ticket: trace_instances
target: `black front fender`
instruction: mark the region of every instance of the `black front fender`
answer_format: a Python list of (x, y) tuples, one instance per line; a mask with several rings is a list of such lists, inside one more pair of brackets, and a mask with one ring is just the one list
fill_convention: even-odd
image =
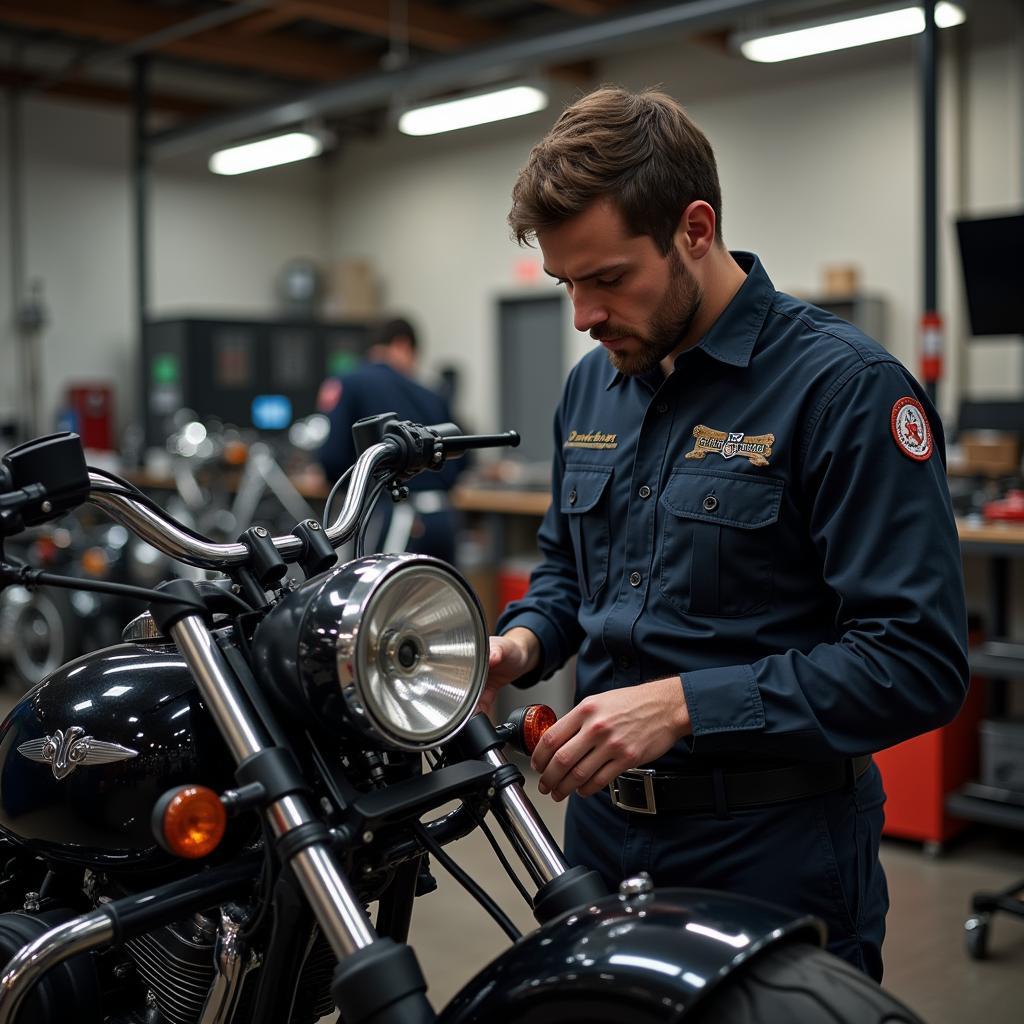
[(788, 940), (823, 945), (825, 928), (811, 916), (798, 917), (775, 905), (710, 890), (665, 889), (645, 895), (613, 896), (556, 918), (518, 942), (469, 982), (439, 1016), (439, 1024), (493, 1023), (514, 1020), (560, 1020), (585, 1006), (601, 1006), (609, 1011), (606, 1020), (677, 1020), (736, 968), (768, 947)]

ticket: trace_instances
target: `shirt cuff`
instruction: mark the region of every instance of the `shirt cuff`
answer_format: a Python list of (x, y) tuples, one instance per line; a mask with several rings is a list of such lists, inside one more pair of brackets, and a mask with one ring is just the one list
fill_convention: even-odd
[(506, 622), (501, 622), (500, 635), (504, 635), (514, 628), (520, 627), (527, 628), (537, 636), (541, 647), (538, 666), (522, 676), (512, 681), (513, 685), (522, 688), (530, 687), (551, 675), (557, 666), (549, 663), (548, 652), (557, 650), (558, 640), (555, 629), (543, 615), (530, 611), (522, 611)]
[(745, 665), (702, 669), (681, 674), (681, 678), (692, 730), (690, 746), (693, 753), (715, 749), (719, 744), (702, 742), (702, 740), (724, 734), (763, 730), (765, 726), (765, 715), (753, 668)]

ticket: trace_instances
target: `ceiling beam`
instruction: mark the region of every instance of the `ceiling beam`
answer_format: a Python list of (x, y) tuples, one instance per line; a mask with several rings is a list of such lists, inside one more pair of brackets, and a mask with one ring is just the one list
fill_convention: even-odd
[[(492, 43), (395, 69), (384, 70), (317, 87), (281, 101), (209, 118), (198, 123), (152, 134), (149, 140), (153, 153), (169, 154), (267, 133), (316, 116), (340, 116), (392, 103), (396, 95), (429, 96), (479, 80), (480, 74), (525, 74), (533, 70), (636, 47), (651, 39), (666, 39), (666, 33), (691, 34), (731, 22), (738, 17), (759, 14), (775, 6), (779, 0), (692, 0), (688, 3), (673, 3), (659, 8), (638, 10), (627, 4), (620, 14), (527, 36), (499, 38)], [(797, 9), (809, 9), (821, 0), (787, 0)]]
[[(295, 79), (330, 81), (373, 68), (377, 62), (371, 55), (353, 54), (335, 46), (298, 40), (241, 38), (228, 28), (219, 28), (161, 46), (159, 52), (216, 65), (227, 65)], [(162, 9), (143, 7), (118, 0), (91, 0), (87, 5), (75, 0), (1, 0), (0, 20), (22, 27), (53, 30), (116, 45), (129, 43), (141, 36), (152, 35), (172, 27), (183, 19)]]
[(285, 1), (272, 6), (266, 10), (255, 13), (244, 18), (234, 25), (232, 30), (235, 34), (248, 36), (266, 34), (302, 18), (301, 3)]
[[(40, 95), (46, 96), (51, 95), (91, 102), (105, 103), (127, 107), (132, 101), (132, 92), (129, 88), (80, 80), (67, 80), (46, 88)], [(223, 108), (219, 105), (190, 97), (159, 92), (154, 92), (147, 98), (152, 110), (194, 117), (215, 113)], [(0, 68), (0, 86), (19, 88), (31, 88), (41, 76), (21, 70)]]
[(548, 5), (570, 13), (586, 16), (592, 16), (612, 13), (614, 9), (622, 5), (622, 0), (541, 0)]
[(388, 39), (395, 37), (407, 38), (410, 43), (424, 49), (445, 52), (493, 40), (500, 30), (492, 23), (417, 0), (407, 0), (405, 25), (396, 25), (391, 16), (389, 4), (378, 0), (271, 0), (271, 10), (256, 13), (238, 24), (235, 30), (241, 33), (263, 32), (300, 19), (320, 22)]

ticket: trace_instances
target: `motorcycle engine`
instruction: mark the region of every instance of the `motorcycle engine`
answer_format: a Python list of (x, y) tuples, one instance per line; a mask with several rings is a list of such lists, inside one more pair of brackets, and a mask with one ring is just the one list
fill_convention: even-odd
[[(214, 948), (217, 935), (217, 921), (211, 916), (197, 914), (188, 919), (126, 941), (124, 948), (146, 993), (146, 1007), (159, 1009), (161, 1024), (197, 1024), (216, 975)], [(310, 940), (288, 1024), (311, 1024), (334, 1010), (330, 992), (335, 960), (328, 944), (316, 930)], [(249, 1020), (260, 982), (260, 972), (254, 969), (246, 977), (235, 1021)], [(140, 1024), (149, 1019), (142, 1009), (138, 1015), (125, 1017), (122, 1024)]]
[(167, 1024), (196, 1024), (214, 979), (215, 971), (213, 951), (217, 925), (212, 918), (197, 914), (192, 918), (127, 941), (123, 947), (134, 965), (138, 978), (147, 989), (147, 1001), (155, 1003)]

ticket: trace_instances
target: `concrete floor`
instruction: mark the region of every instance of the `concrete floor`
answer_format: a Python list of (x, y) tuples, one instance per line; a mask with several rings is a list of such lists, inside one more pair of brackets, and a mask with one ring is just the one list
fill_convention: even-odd
[[(959, 1024), (971, 1020), (987, 1024), (1019, 1024), (1024, 1018), (1024, 919), (996, 916), (991, 934), (991, 958), (983, 962), (972, 961), (964, 951), (963, 930), (971, 894), (977, 889), (1000, 890), (1024, 877), (1024, 834), (978, 829), (936, 858), (927, 857), (913, 844), (885, 842), (882, 853), (892, 899), (885, 950), (886, 987), (919, 1013), (928, 1024)], [(439, 889), (418, 901), (410, 937), (430, 985), (429, 996), (436, 1009), (444, 1006), (460, 987), (508, 946), (507, 939), (487, 915), (438, 865), (433, 866)], [(534, 926), (532, 915), (501, 868), (483, 836), (474, 834), (448, 848), (457, 861), (491, 893), (524, 933)], [(552, 831), (560, 839), (562, 807), (537, 794), (534, 782), (528, 788)], [(18, 697), (0, 685), (0, 714)]]

